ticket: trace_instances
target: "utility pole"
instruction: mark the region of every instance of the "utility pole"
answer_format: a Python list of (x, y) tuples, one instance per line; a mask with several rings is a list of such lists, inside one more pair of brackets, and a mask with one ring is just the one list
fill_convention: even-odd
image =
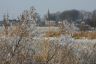
[(8, 29), (9, 21), (8, 23), (9, 19), (7, 18), (9, 18), (8, 14), (3, 16), (4, 27), (5, 35), (8, 35)]

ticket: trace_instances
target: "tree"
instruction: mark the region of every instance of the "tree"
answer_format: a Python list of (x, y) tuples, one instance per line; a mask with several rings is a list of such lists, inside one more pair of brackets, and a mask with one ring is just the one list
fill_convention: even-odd
[(69, 11), (65, 11), (60, 14), (60, 16), (62, 20), (66, 20), (66, 19), (70, 21), (72, 20), (73, 21), (77, 20), (79, 17), (79, 11), (77, 10), (67, 10)]
[(92, 21), (93, 27), (96, 27), (96, 10), (94, 10), (93, 13), (92, 17)]

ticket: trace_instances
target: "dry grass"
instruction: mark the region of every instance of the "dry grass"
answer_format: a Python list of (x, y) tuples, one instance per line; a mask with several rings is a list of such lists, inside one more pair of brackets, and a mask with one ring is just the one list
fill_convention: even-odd
[(27, 37), (29, 35), (28, 32), (23, 29), (21, 28), (23, 27), (17, 26), (15, 27), (14, 27), (10, 33), (10, 36), (15, 36), (13, 35), (18, 36), (22, 35), (22, 37)]
[(56, 32), (50, 31), (51, 32), (46, 32), (45, 36), (48, 37), (48, 36), (51, 37), (58, 37), (62, 34), (60, 32)]
[(96, 32), (76, 32), (78, 33), (74, 33), (72, 37), (78, 39), (86, 38), (89, 39), (96, 39)]
[[(30, 55), (30, 51), (34, 52), (34, 51), (30, 50), (25, 47), (27, 46), (28, 42), (27, 41), (23, 41), (23, 42), (21, 41), (20, 43), (22, 42), (22, 44), (19, 45), (16, 49), (16, 51), (13, 51), (12, 46), (13, 48), (13, 45), (9, 45), (10, 41), (9, 38), (7, 42), (7, 40), (2, 41), (4, 40), (0, 41), (1, 42), (3, 43), (0, 43), (0, 64), (95, 64), (96, 56), (96, 51), (95, 47), (96, 49), (96, 44), (93, 46), (89, 46), (85, 45), (86, 48), (81, 49), (83, 48), (82, 47), (78, 48), (82, 50), (80, 51), (79, 49), (79, 54), (78, 56), (76, 55), (78, 52), (74, 53), (74, 50), (78, 50), (77, 46), (76, 48), (74, 48), (74, 43), (71, 47), (69, 44), (65, 44), (64, 46), (57, 44), (50, 43), (50, 40), (49, 42), (49, 47), (47, 42), (46, 44), (45, 40), (44, 43), (42, 43), (43, 41), (40, 42), (39, 40), (39, 44), (41, 43), (40, 47), (38, 44), (35, 48), (36, 49), (38, 47), (40, 50), (35, 51), (35, 52), (36, 53), (31, 53)], [(78, 46), (78, 44), (75, 44), (76, 45)], [(34, 42), (35, 44), (37, 43), (35, 42)], [(21, 39), (24, 40), (26, 39)], [(40, 53), (37, 52), (39, 51)], [(25, 44), (26, 42), (27, 44)], [(9, 54), (10, 52), (10, 56)], [(5, 43), (6, 42), (8, 43)], [(91, 51), (93, 52), (90, 52)]]

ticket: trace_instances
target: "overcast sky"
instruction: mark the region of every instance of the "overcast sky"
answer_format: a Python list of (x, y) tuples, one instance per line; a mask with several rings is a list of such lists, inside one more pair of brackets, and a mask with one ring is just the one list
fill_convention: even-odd
[(84, 10), (92, 11), (92, 10), (96, 9), (96, 0), (0, 0), (0, 18), (2, 18), (3, 14), (8, 12), (11, 17), (12, 18), (13, 18), (19, 15), (19, 12), (20, 14), (23, 10), (28, 9), (32, 6), (34, 6), (37, 10), (38, 14), (39, 12), (41, 16), (42, 15), (46, 13), (49, 8), (50, 12), (53, 12), (60, 11), (73, 9)]

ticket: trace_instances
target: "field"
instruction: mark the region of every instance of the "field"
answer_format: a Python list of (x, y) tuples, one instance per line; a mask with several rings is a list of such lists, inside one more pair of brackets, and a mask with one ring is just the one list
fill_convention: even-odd
[[(7, 36), (5, 35), (7, 37), (1, 36), (0, 39), (0, 64), (31, 64), (29, 63), (34, 64), (72, 64), (70, 63), (75, 64), (95, 64), (96, 62), (96, 48), (95, 50), (96, 46), (96, 44), (95, 35), (94, 38), (92, 36), (96, 34), (95, 32), (88, 32), (84, 33), (86, 32), (74, 33), (73, 37), (72, 35), (71, 37), (68, 33), (66, 34), (58, 34), (60, 33), (60, 29), (59, 31), (58, 27), (52, 27), (50, 28), (50, 32), (48, 32), (49, 28), (50, 27), (34, 27), (37, 28), (33, 31), (33, 35), (31, 36), (22, 36), (22, 38), (17, 35), (18, 36), (13, 36), (7, 35)], [(85, 37), (87, 39), (85, 39), (81, 37)], [(20, 31), (19, 33), (21, 34)]]

